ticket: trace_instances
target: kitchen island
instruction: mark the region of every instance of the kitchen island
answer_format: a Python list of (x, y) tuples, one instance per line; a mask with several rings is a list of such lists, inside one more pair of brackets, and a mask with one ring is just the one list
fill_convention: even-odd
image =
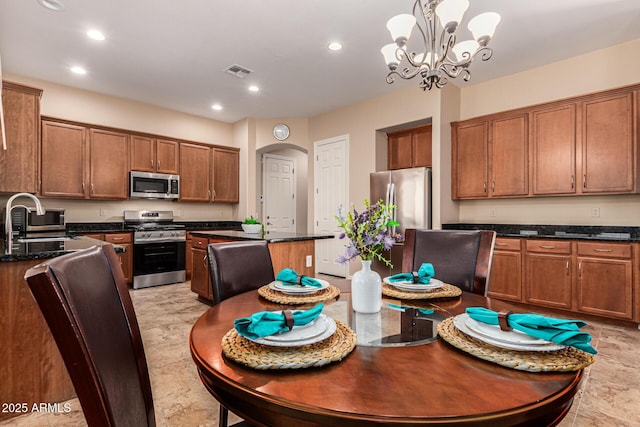
[[(19, 410), (26, 408), (29, 413), (34, 404), (62, 402), (71, 398), (75, 395), (74, 389), (61, 356), (40, 310), (32, 296), (24, 279), (25, 272), (30, 268), (50, 258), (97, 245), (104, 245), (109, 243), (85, 237), (75, 237), (70, 239), (55, 241), (32, 241), (27, 243), (14, 240), (11, 254), (6, 253), (4, 241), (0, 243), (0, 343), (0, 401), (4, 404), (26, 404), (26, 406), (13, 406), (16, 411), (3, 410), (0, 414), (0, 420), (23, 414)], [(116, 247), (119, 252), (124, 249)]]
[(335, 238), (333, 235), (273, 232), (263, 233), (246, 233), (242, 231), (221, 230), (217, 231), (191, 231), (192, 268), (191, 283), (191, 288), (198, 296), (201, 301), (212, 303), (212, 289), (210, 281), (209, 268), (206, 255), (207, 244), (240, 241), (262, 240), (267, 242), (271, 256), (275, 275), (284, 268), (293, 268), (297, 273), (313, 277), (315, 270), (314, 266), (315, 254), (315, 240)]

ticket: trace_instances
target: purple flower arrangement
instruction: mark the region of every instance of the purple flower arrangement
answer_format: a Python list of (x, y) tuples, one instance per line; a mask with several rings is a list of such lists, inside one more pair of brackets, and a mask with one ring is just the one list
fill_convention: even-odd
[(394, 243), (404, 240), (401, 235), (392, 232), (393, 227), (400, 225), (393, 218), (394, 205), (385, 205), (381, 199), (372, 206), (369, 200), (365, 198), (364, 203), (365, 209), (360, 213), (353, 206), (351, 211), (345, 211), (342, 205), (335, 216), (339, 226), (344, 231), (340, 234), (339, 239), (349, 238), (350, 242), (346, 246), (345, 253), (336, 260), (340, 263), (345, 264), (352, 259), (359, 257), (363, 260), (370, 260), (377, 259), (388, 266), (392, 266), (391, 262), (382, 255), (382, 250), (390, 250)]

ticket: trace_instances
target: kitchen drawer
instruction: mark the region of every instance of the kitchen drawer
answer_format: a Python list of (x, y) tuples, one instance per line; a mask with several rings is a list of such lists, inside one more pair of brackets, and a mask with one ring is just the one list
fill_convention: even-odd
[(533, 239), (531, 240), (526, 240), (526, 248), (527, 252), (551, 253), (556, 254), (571, 254), (571, 242), (567, 241), (549, 240), (537, 240)]
[(209, 239), (205, 237), (192, 236), (191, 238), (191, 242), (192, 248), (206, 249), (209, 242)]
[(108, 233), (106, 234), (105, 235), (105, 241), (116, 244), (126, 243), (130, 243), (132, 242), (132, 238), (131, 233)]
[(600, 257), (623, 258), (631, 258), (632, 254), (632, 249), (631, 244), (603, 243), (604, 242), (580, 242), (577, 244), (578, 250), (578, 256), (593, 256)]
[(521, 239), (515, 238), (504, 238), (498, 237), (496, 239), (494, 249), (502, 251), (502, 250), (509, 251), (521, 251)]

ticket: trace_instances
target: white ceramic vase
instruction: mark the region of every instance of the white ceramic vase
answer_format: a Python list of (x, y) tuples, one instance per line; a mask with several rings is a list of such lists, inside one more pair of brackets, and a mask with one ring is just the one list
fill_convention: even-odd
[(351, 298), (353, 310), (359, 313), (376, 313), (380, 311), (382, 303), (382, 281), (380, 275), (376, 272), (371, 270), (371, 265), (372, 261), (368, 260), (361, 260), (362, 268), (353, 274), (351, 282)]

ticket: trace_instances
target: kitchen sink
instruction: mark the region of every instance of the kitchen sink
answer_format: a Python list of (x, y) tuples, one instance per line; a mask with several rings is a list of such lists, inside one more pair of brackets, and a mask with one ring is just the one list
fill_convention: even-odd
[(72, 236), (58, 236), (56, 237), (33, 237), (17, 238), (16, 241), (22, 243), (26, 243), (47, 242), (54, 242), (74, 240), (76, 238)]

